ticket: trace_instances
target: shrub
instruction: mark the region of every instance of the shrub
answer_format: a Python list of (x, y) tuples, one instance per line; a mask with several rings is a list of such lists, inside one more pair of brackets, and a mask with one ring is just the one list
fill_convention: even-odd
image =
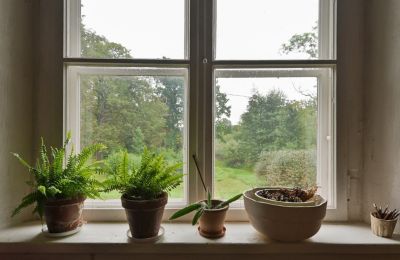
[(309, 187), (316, 184), (316, 154), (314, 150), (282, 150), (276, 151), (262, 152), (255, 166), (255, 171), (261, 178), (265, 178), (268, 186), (297, 187)]

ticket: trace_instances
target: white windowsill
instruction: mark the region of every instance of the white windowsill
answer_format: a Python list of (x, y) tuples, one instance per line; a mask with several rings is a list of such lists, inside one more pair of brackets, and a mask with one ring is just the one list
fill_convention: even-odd
[(40, 233), (41, 227), (39, 222), (30, 222), (0, 230), (0, 253), (16, 254), (59, 253), (81, 253), (98, 254), (107, 253), (126, 254), (169, 253), (222, 254), (226, 253), (233, 254), (277, 254), (281, 253), (290, 254), (312, 254), (316, 253), (355, 254), (377, 254), (381, 253), (400, 254), (400, 235), (396, 235), (391, 239), (377, 237), (372, 234), (368, 225), (360, 223), (355, 224), (347, 223), (324, 223), (320, 231), (312, 238), (302, 242), (292, 243), (282, 243), (269, 240), (260, 234), (248, 223), (226, 223), (227, 231), (225, 237), (215, 240), (206, 239), (199, 235), (196, 228), (188, 224), (181, 224), (163, 223), (165, 234), (163, 238), (154, 244), (135, 244), (130, 242), (126, 235), (128, 224), (124, 222), (87, 223), (79, 233), (69, 237), (56, 239), (46, 237)]

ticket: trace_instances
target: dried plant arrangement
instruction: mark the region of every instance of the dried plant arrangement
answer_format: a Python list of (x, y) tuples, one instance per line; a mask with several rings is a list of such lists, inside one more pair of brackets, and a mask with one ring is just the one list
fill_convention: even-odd
[(379, 219), (386, 220), (396, 220), (400, 214), (400, 211), (396, 209), (390, 210), (389, 209), (388, 204), (383, 210), (381, 206), (378, 207), (375, 203), (373, 204), (374, 210), (371, 214), (375, 217)]

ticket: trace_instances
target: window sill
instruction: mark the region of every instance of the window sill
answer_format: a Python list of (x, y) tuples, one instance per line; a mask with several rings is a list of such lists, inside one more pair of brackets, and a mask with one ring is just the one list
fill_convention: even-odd
[(163, 223), (165, 234), (163, 238), (154, 244), (138, 244), (130, 243), (126, 235), (128, 224), (123, 222), (87, 223), (80, 233), (72, 236), (58, 239), (46, 237), (40, 233), (41, 227), (39, 222), (29, 222), (1, 230), (0, 237), (0, 254), (40, 254), (147, 254), (325, 254), (383, 254), (400, 255), (400, 235), (396, 235), (391, 239), (377, 237), (372, 234), (368, 225), (360, 223), (324, 223), (320, 231), (312, 238), (302, 242), (292, 243), (282, 243), (269, 240), (254, 230), (249, 223), (226, 223), (227, 231), (225, 237), (215, 240), (206, 239), (199, 235), (196, 228), (188, 224), (181, 224)]

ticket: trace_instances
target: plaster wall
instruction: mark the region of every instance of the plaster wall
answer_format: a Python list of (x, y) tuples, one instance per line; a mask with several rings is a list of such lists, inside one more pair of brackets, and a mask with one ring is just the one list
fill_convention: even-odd
[(363, 73), (364, 17), (364, 8), (365, 0), (337, 0), (337, 59), (338, 63), (337, 68), (336, 101), (337, 117), (337, 170), (338, 180), (337, 185), (338, 189), (338, 202), (346, 206), (348, 220), (354, 221), (361, 220), (362, 202), (361, 204), (362, 181), (362, 155), (363, 135), (362, 131), (363, 121)]
[[(365, 126), (364, 151), (363, 214), (364, 220), (368, 222), (372, 203), (384, 205), (388, 204), (392, 207), (400, 208), (400, 49), (400, 1), (396, 0), (381, 1), (377, 0), (368, 0), (366, 4), (366, 24), (365, 51), (364, 104)], [(398, 224), (396, 231), (400, 233), (400, 228)]]
[(34, 44), (33, 40), (34, 30), (33, 11), (34, 13), (34, 0), (0, 0), (0, 7), (0, 125), (0, 196), (1, 200), (0, 207), (0, 228), (11, 224), (17, 222), (30, 218), (30, 211), (24, 213), (12, 219), (10, 217), (12, 211), (18, 204), (20, 200), (28, 191), (28, 187), (24, 182), (30, 178), (27, 172), (11, 155), (10, 152), (17, 152), (30, 162), (32, 158), (32, 140), (33, 120), (32, 120), (34, 76), (33, 72), (34, 64)]

